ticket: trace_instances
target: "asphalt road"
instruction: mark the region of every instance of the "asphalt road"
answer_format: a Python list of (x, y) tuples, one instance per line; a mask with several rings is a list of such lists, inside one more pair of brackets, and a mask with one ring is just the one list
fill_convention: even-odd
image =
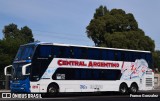
[(12, 99), (6, 98), (1, 98), (0, 100), (6, 100), (6, 101), (10, 100), (14, 101), (12, 100), (22, 100), (29, 101), (27, 100), (43, 101), (160, 101), (160, 92), (158, 91), (151, 91), (149, 92), (140, 92), (136, 94), (121, 95), (121, 94), (113, 92), (101, 93), (73, 93), (61, 94), (56, 97), (48, 97), (48, 96), (44, 98), (33, 98), (35, 99), (27, 98), (28, 99), (24, 98), (10, 98)]

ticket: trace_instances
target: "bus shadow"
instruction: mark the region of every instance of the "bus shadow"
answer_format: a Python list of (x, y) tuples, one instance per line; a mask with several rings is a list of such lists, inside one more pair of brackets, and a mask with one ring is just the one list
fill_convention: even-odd
[(43, 98), (47, 98), (45, 97), (50, 98), (64, 97), (81, 97), (94, 96), (102, 96), (115, 97), (119, 97), (117, 96), (122, 97), (127, 97), (130, 95), (128, 94), (124, 95), (119, 93), (120, 92), (89, 92), (77, 93), (73, 92), (75, 93), (59, 93), (59, 94), (55, 96), (49, 95), (48, 94), (43, 96)]
[(122, 94), (118, 92), (85, 92), (81, 93), (83, 92), (79, 93), (74, 93), (76, 92), (72, 93), (59, 93), (58, 95), (54, 96), (48, 95), (48, 93), (46, 97), (46, 93), (44, 96), (41, 97), (46, 98), (65, 98), (69, 97), (67, 98), (72, 97), (87, 97), (91, 96), (89, 97), (99, 96), (104, 97), (102, 96), (107, 97), (130, 97), (132, 95), (144, 95), (142, 94), (148, 95), (146, 94), (151, 95), (159, 95), (160, 97), (160, 92), (138, 92), (135, 94)]

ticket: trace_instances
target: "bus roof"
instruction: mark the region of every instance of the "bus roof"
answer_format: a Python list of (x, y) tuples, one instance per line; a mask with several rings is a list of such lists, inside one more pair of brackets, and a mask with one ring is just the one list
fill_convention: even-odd
[(29, 43), (24, 45), (34, 45), (32, 44), (37, 45), (51, 45), (62, 46), (66, 46), (70, 47), (68, 46), (75, 47), (80, 47), (91, 48), (104, 49), (115, 50), (128, 51), (139, 52), (152, 53), (149, 51), (138, 50), (126, 49), (115, 48), (101, 47), (90, 46), (80, 45), (76, 45), (68, 44), (54, 43), (40, 42), (32, 42), (34, 43)]

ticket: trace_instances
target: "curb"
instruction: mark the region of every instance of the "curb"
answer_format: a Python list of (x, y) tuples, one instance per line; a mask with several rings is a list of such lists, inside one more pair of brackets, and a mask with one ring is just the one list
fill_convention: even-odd
[(5, 92), (10, 92), (10, 90), (0, 90), (0, 93)]

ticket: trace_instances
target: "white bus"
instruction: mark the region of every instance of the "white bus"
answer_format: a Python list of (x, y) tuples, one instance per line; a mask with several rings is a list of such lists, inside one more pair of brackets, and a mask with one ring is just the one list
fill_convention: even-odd
[[(45, 93), (56, 94), (62, 92), (98, 92), (115, 91), (123, 93), (123, 94), (128, 93), (135, 93), (139, 90), (152, 90), (154, 86), (154, 73), (152, 70), (152, 57), (151, 52), (147, 51), (133, 50), (112, 48), (96, 47), (87, 46), (69, 45), (63, 44), (45, 43), (40, 42), (36, 43), (32, 43), (21, 45), (15, 58), (12, 65), (6, 66), (4, 71), (6, 76), (11, 76), (10, 86), (11, 92), (34, 93)], [(11, 73), (8, 72), (9, 68), (13, 69)]]

